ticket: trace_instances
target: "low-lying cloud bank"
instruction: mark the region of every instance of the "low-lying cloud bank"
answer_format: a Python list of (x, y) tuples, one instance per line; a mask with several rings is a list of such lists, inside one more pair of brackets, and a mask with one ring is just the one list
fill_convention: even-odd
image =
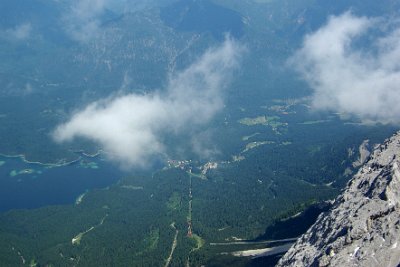
[[(339, 15), (330, 17), (326, 25), (315, 32), (306, 36), (302, 46), (289, 61), (290, 65), (294, 67), (309, 84), (314, 91), (313, 98), (313, 105), (315, 109), (329, 110), (356, 116), (365, 122), (400, 123), (400, 27), (382, 18), (376, 18), (358, 17), (349, 12)], [(370, 38), (372, 32), (381, 36), (376, 38)], [(356, 45), (362, 49), (356, 49)]]
[(162, 139), (165, 134), (179, 134), (193, 127), (206, 124), (223, 106), (223, 90), (227, 85), (232, 75), (233, 71), (239, 67), (238, 60), (244, 48), (235, 41), (229, 38), (219, 47), (210, 49), (188, 68), (175, 75), (170, 76), (166, 90), (146, 95), (130, 94), (114, 98), (106, 99), (92, 103), (83, 110), (74, 114), (68, 122), (57, 127), (53, 134), (56, 141), (60, 142), (71, 141), (75, 138), (80, 137), (92, 140), (100, 144), (109, 154), (110, 158), (122, 164), (123, 167), (138, 167), (145, 166), (152, 157), (165, 151)]

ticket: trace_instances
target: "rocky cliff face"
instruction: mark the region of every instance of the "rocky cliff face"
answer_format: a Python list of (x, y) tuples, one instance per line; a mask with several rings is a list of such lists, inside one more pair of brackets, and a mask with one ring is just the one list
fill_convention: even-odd
[(375, 147), (368, 160), (351, 180), (345, 190), (335, 201), (330, 211), (319, 216), (315, 224), (302, 236), (298, 240), (279, 262), (277, 266), (386, 266), (400, 266), (400, 131), (381, 145)]

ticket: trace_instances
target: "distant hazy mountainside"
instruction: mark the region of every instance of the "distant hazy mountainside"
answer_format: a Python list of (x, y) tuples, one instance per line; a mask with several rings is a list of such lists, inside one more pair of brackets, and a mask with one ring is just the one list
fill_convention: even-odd
[(277, 266), (399, 266), (400, 260), (400, 145), (400, 131), (394, 136), (375, 148), (369, 159), (352, 179), (345, 190), (335, 201), (332, 208), (329, 212), (320, 215), (316, 222), (296, 243), (279, 262)]

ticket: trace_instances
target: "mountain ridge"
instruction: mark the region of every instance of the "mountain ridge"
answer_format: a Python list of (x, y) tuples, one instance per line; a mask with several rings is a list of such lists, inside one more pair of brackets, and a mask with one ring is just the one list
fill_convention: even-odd
[(353, 177), (349, 182), (343, 193), (336, 198), (330, 211), (320, 215), (314, 225), (304, 234), (298, 240), (280, 260), (276, 266), (399, 266), (400, 260), (400, 151), (400, 132), (398, 132), (382, 144), (376, 146), (366, 162)]

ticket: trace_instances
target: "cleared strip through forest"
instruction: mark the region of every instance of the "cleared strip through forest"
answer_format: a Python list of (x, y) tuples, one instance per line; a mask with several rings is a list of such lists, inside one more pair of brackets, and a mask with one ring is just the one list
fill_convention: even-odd
[(179, 231), (177, 229), (175, 225), (175, 223), (174, 221), (171, 225), (172, 228), (175, 229), (175, 234), (171, 249), (170, 254), (166, 261), (165, 267), (168, 267), (169, 266), (172, 259), (173, 254), (175, 249), (177, 245), (177, 239)]

